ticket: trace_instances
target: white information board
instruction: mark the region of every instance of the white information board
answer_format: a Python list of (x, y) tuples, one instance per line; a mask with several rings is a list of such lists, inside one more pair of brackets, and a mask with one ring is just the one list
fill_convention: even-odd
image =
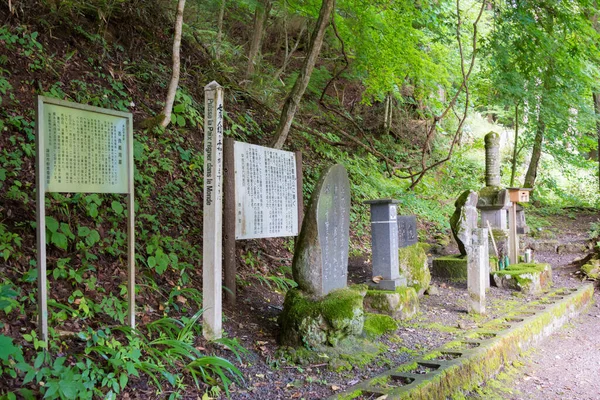
[(298, 204), (296, 162), (294, 153), (240, 142), (234, 142), (234, 151), (236, 223), (235, 239), (246, 239), (293, 236), (298, 235)]
[(43, 104), (43, 128), (41, 132), (44, 136), (45, 182), (45, 192), (121, 193), (128, 193), (128, 147), (130, 139), (127, 117), (89, 111), (83, 109), (54, 104)]
[(126, 194), (127, 214), (128, 258), (128, 295), (128, 323), (131, 328), (135, 328), (135, 268), (133, 146), (133, 115), (129, 113), (85, 105), (37, 95), (36, 125), (37, 247), (39, 331), (42, 339), (48, 343), (48, 321), (46, 255), (45, 192), (122, 193)]

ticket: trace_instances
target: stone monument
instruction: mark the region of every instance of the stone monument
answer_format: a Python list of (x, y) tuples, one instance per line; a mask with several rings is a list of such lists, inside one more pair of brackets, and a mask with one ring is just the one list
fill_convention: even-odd
[(478, 193), (471, 190), (467, 190), (460, 195), (455, 203), (455, 211), (450, 220), (451, 229), (458, 246), (460, 254), (453, 256), (440, 257), (433, 260), (432, 265), (432, 275), (443, 278), (455, 280), (467, 280), (467, 257), (468, 253), (471, 249), (470, 244), (472, 240), (473, 230), (477, 228), (478, 214), (476, 206), (478, 201)]
[(471, 242), (467, 247), (469, 248), (467, 258), (467, 271), (468, 277), (467, 282), (467, 286), (469, 294), (469, 304), (468, 308), (469, 312), (480, 314), (485, 314), (485, 290), (488, 285), (489, 277), (488, 232), (486, 228), (476, 228), (472, 230)]
[(302, 227), (296, 247), (292, 267), (293, 275), (300, 290), (318, 297), (323, 297), (333, 290), (347, 287), (349, 232), (350, 190), (346, 169), (341, 165), (336, 164), (326, 170), (314, 190)]
[(361, 334), (364, 326), (364, 311), (363, 300), (366, 293), (365, 285), (347, 288), (349, 232), (350, 188), (347, 173), (342, 165), (337, 164), (326, 169), (313, 191), (296, 246), (292, 265), (293, 275), (299, 286), (287, 292), (279, 322), (281, 329), (280, 343), (293, 346), (302, 345), (311, 348), (322, 345), (335, 346), (344, 338)]
[(371, 217), (372, 272), (374, 279), (368, 284), (378, 290), (389, 290), (393, 291), (400, 287), (406, 286), (406, 278), (400, 275), (398, 258), (399, 240), (399, 234), (397, 210), (397, 200), (387, 199), (380, 199), (364, 202), (370, 205)]

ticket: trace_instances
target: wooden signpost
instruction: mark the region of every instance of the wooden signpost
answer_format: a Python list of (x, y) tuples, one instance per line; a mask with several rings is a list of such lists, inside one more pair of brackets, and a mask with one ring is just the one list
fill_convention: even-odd
[(203, 336), (209, 340), (222, 338), (222, 216), (223, 160), (223, 88), (214, 80), (205, 87), (205, 94), (204, 185), (203, 234)]
[(37, 216), (37, 248), (39, 328), (40, 337), (47, 343), (48, 339), (48, 328), (46, 250), (45, 192), (94, 193), (118, 193), (127, 194), (128, 236), (128, 322), (130, 327), (135, 328), (135, 268), (133, 150), (133, 114), (39, 96), (37, 100), (36, 127)]
[(532, 189), (526, 188), (508, 188), (510, 199), (512, 204), (509, 211), (509, 257), (511, 265), (519, 262), (519, 243), (517, 229), (517, 202), (529, 202), (529, 194)]

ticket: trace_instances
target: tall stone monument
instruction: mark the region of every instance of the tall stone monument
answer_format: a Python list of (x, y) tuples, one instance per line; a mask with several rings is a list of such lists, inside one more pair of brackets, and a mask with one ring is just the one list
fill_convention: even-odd
[(470, 313), (485, 314), (486, 310), (485, 291), (488, 286), (489, 278), (488, 232), (486, 228), (474, 228), (472, 232), (471, 240), (468, 246), (467, 265), (467, 286), (469, 294), (469, 303), (468, 307)]
[(481, 211), (481, 227), (487, 227), (488, 222), (493, 229), (507, 230), (508, 210), (510, 201), (507, 191), (501, 187), (500, 176), (500, 135), (495, 132), (490, 132), (485, 137), (486, 171), (485, 179), (487, 185), (479, 191), (479, 199), (476, 207)]
[(318, 297), (323, 297), (333, 290), (347, 287), (349, 234), (350, 188), (347, 172), (342, 165), (337, 164), (326, 169), (315, 188), (306, 214), (303, 223), (296, 247), (292, 267), (293, 275), (300, 290)]

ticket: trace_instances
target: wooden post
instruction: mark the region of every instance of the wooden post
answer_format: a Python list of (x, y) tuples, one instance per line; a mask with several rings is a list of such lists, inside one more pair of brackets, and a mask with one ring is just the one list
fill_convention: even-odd
[(204, 172), (203, 244), (203, 336), (209, 340), (222, 338), (222, 228), (223, 139), (223, 89), (217, 82), (213, 81), (205, 87)]
[(37, 191), (36, 195), (37, 201), (37, 249), (38, 285), (38, 332), (41, 338), (46, 344), (46, 349), (48, 342), (48, 320), (47, 297), (46, 255), (46, 235), (45, 212), (45, 200), (46, 178), (44, 160), (43, 100), (37, 96), (36, 121), (36, 161), (37, 165), (36, 182)]
[(303, 177), (302, 158), (302, 154), (300, 151), (296, 151), (295, 154), (296, 163), (297, 183), (297, 195), (298, 217), (298, 228), (299, 232), (301, 231), (303, 219), (303, 212), (304, 208), (303, 199)]
[(128, 118), (128, 135), (127, 140), (128, 150), (128, 186), (127, 203), (128, 223), (127, 227), (128, 241), (128, 320), (130, 328), (135, 329), (135, 224), (134, 173), (133, 146), (133, 118)]
[(223, 156), (224, 178), (223, 194), (224, 208), (223, 218), (224, 222), (223, 243), (223, 260), (225, 287), (226, 288), (225, 295), (227, 303), (232, 306), (236, 304), (236, 280), (237, 268), (235, 250), (236, 209), (235, 200), (235, 175), (234, 152), (234, 138), (224, 138), (224, 152)]
[(511, 206), (509, 210), (509, 255), (510, 263), (514, 264), (518, 263), (518, 253), (519, 247), (517, 231), (517, 226), (516, 211), (517, 203), (513, 201)]

